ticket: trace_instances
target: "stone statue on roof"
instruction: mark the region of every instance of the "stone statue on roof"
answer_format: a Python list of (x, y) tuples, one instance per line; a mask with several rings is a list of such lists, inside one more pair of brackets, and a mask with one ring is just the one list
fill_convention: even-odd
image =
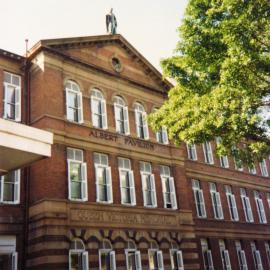
[(113, 35), (116, 34), (117, 22), (116, 18), (113, 12), (113, 11), (112, 7), (110, 11), (106, 16), (106, 25), (107, 33), (109, 33)]

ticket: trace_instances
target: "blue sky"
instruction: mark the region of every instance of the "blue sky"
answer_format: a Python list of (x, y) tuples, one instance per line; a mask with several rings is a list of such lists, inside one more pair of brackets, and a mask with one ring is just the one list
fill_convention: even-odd
[(172, 54), (178, 40), (178, 34), (176, 30), (181, 22), (188, 0), (83, 0), (0, 0), (1, 5), (0, 14), (0, 37), (0, 48), (19, 54), (23, 54), (25, 50), (25, 44), (24, 40), (28, 38), (30, 47), (41, 39), (95, 35), (106, 34), (105, 25), (105, 15), (112, 6), (118, 21), (118, 31), (156, 67), (160, 70), (159, 63), (161, 58), (167, 57)]

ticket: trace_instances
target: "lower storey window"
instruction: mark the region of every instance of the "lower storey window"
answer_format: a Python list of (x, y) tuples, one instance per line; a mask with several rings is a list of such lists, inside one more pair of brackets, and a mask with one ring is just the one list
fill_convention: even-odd
[(115, 252), (111, 250), (100, 250), (99, 259), (99, 270), (116, 270), (116, 263), (115, 256)]
[(141, 270), (141, 260), (140, 251), (134, 250), (126, 250), (126, 256), (127, 270)]
[(17, 261), (18, 255), (16, 251), (16, 237), (14, 236), (0, 236), (0, 269), (7, 270), (17, 270)]
[(162, 270), (164, 269), (163, 262), (163, 256), (162, 251), (158, 250), (149, 250), (149, 266), (150, 270)]

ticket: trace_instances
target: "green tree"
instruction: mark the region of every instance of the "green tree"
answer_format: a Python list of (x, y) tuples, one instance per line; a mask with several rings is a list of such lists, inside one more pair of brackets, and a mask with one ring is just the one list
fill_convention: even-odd
[(214, 140), (217, 135), (223, 139), (218, 148), (218, 154), (227, 154), (240, 158), (246, 163), (250, 163), (257, 159), (259, 160), (270, 153), (270, 148), (268, 132), (269, 128), (270, 79), (270, 0), (190, 0), (182, 24), (179, 28), (180, 40), (173, 56), (161, 62), (165, 77), (174, 78), (176, 85), (169, 92), (169, 98), (160, 109), (149, 117), (150, 124), (155, 130), (163, 126), (167, 127), (169, 136), (177, 145), (183, 141), (191, 143), (201, 143), (206, 140)]

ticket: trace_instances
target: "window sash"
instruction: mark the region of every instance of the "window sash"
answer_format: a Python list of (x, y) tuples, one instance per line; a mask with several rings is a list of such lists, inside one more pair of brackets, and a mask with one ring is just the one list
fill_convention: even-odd
[(107, 114), (106, 101), (105, 99), (101, 99), (94, 96), (91, 96), (91, 101), (92, 119), (92, 123), (94, 127), (99, 128), (106, 129), (108, 128), (107, 123)]
[(248, 222), (254, 222), (252, 209), (250, 203), (249, 197), (241, 195), (241, 198), (244, 211), (246, 220)]
[(156, 138), (159, 143), (165, 144), (169, 144), (168, 136), (167, 131), (168, 130), (164, 127), (160, 127), (162, 128), (160, 130), (156, 132)]
[(193, 188), (194, 197), (195, 199), (195, 203), (196, 207), (197, 215), (199, 218), (206, 218), (206, 211), (204, 199), (203, 190), (198, 188)]
[(115, 122), (116, 127), (116, 131), (122, 134), (129, 135), (130, 133), (129, 124), (128, 107), (126, 106), (124, 106), (114, 103)]
[(196, 145), (194, 144), (186, 144), (187, 148), (188, 155), (188, 159), (193, 160), (197, 160), (197, 158)]
[[(20, 170), (16, 170), (16, 171), (9, 172), (6, 176), (1, 176), (0, 179), (1, 180), (0, 187), (0, 202), (6, 204), (19, 204), (20, 202), (20, 181), (21, 183), (20, 174)], [(14, 180), (9, 181), (8, 181), (10, 177)], [(7, 199), (7, 197), (11, 197), (11, 199)], [(8, 177), (8, 179), (5, 178)]]
[(163, 176), (161, 174), (162, 186), (163, 194), (164, 208), (178, 209), (177, 208), (177, 202), (175, 188), (175, 184), (174, 179), (173, 177)]
[(222, 254), (223, 264), (225, 268), (224, 270), (231, 270), (231, 264), (230, 260), (229, 251), (225, 249), (226, 250), (222, 250)]
[[(3, 117), (7, 119), (13, 120), (17, 122), (20, 122), (21, 120), (21, 87), (5, 82), (4, 83), (4, 110)], [(9, 94), (9, 91), (14, 91), (14, 102), (10, 102), (7, 98)], [(11, 110), (11, 108), (13, 108), (11, 114), (11, 115), (7, 112)]]
[(203, 256), (204, 266), (205, 270), (214, 270), (213, 260), (212, 258), (212, 254), (211, 250), (204, 250), (203, 252)]
[[(121, 195), (121, 203), (124, 204), (132, 205), (136, 205), (136, 197), (134, 179), (134, 174), (132, 170), (130, 170), (119, 168), (120, 183)], [(124, 201), (125, 196), (125, 192), (129, 198), (129, 202)], [(127, 185), (123, 185), (123, 182), (127, 183)]]
[[(66, 106), (67, 120), (80, 123), (83, 123), (83, 104), (82, 93), (77, 91), (71, 90), (73, 89), (66, 88)], [(71, 100), (69, 98), (71, 94), (75, 96), (75, 106), (72, 106), (69, 101)]]
[(246, 258), (245, 251), (243, 250), (238, 250), (238, 257), (240, 270), (248, 270), (248, 268)]
[(144, 206), (147, 207), (156, 207), (157, 205), (156, 196), (155, 179), (153, 174), (149, 174), (141, 172), (141, 177), (143, 190)]
[(216, 219), (221, 219), (225, 218), (223, 216), (223, 211), (221, 203), (220, 195), (219, 192), (213, 191), (209, 192), (211, 193), (212, 204), (214, 212), (214, 215)]
[[(142, 269), (141, 262), (141, 256), (140, 251), (133, 249), (127, 249), (125, 250), (126, 260), (126, 265), (127, 269), (135, 270), (140, 270)], [(134, 263), (135, 269), (131, 266), (130, 267), (129, 260), (129, 256), (134, 256)]]
[(212, 152), (211, 143), (209, 142), (204, 142), (203, 145), (203, 150), (204, 154), (205, 162), (209, 164), (214, 164), (213, 156)]
[(255, 198), (256, 203), (257, 211), (259, 218), (260, 223), (267, 223), (267, 221), (264, 207), (262, 199), (258, 198)]
[[(110, 203), (114, 202), (113, 201), (112, 192), (112, 186), (111, 171), (111, 167), (107, 166), (103, 166), (98, 164), (95, 164), (95, 168), (96, 186), (97, 202)], [(102, 179), (98, 179), (101, 175)], [(105, 193), (102, 194), (101, 191)]]
[(231, 219), (234, 221), (238, 221), (239, 219), (238, 211), (236, 202), (235, 197), (235, 195), (231, 193), (226, 193), (228, 205), (230, 212)]
[(267, 170), (266, 160), (264, 159), (263, 158), (262, 162), (259, 163), (260, 168), (262, 176), (267, 177), (269, 176), (268, 169)]

